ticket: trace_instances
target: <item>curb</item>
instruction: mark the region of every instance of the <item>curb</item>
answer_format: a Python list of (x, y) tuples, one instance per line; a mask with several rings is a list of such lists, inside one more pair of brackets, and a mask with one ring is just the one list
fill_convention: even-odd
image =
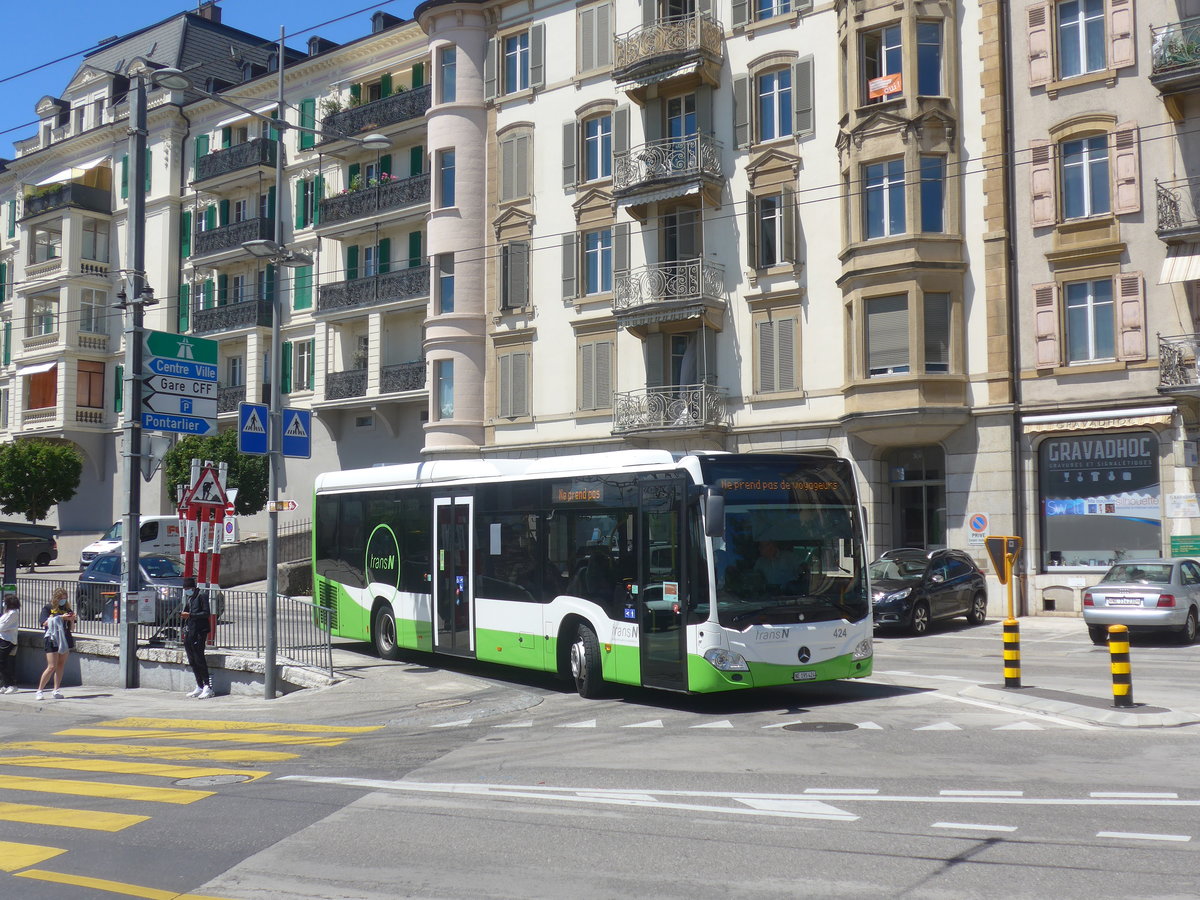
[(957, 692), (958, 695), (1012, 708), (1073, 719), (1097, 725), (1127, 728), (1164, 728), (1200, 724), (1200, 715), (1165, 708), (1147, 707), (1141, 713), (1101, 706), (1092, 706), (1084, 703), (1010, 690), (986, 687), (982, 685), (971, 685)]

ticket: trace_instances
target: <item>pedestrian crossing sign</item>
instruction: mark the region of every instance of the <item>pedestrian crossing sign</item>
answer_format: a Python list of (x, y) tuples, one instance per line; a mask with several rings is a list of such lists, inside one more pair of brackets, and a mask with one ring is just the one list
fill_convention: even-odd
[(312, 414), (310, 410), (283, 408), (282, 413), (282, 429), (281, 448), (283, 456), (295, 458), (311, 458), (311, 432)]

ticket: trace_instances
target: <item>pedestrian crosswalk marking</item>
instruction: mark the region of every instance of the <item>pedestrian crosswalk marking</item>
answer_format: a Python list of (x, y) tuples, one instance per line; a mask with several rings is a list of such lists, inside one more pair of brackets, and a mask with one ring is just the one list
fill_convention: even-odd
[(933, 724), (916, 728), (914, 730), (922, 731), (929, 730), (961, 730), (960, 726), (955, 725), (952, 723), (943, 721), (938, 723)]
[(101, 772), (115, 774), (129, 774), (176, 779), (207, 777), (235, 776), (250, 780), (256, 780), (269, 773), (261, 770), (243, 770), (198, 766), (186, 766), (104, 759), (77, 759), (69, 757), (27, 757), (0, 757), (0, 764), (7, 766), (20, 766), (52, 769), (58, 771), (74, 771)]
[(221, 749), (164, 747), (122, 744), (102, 744), (87, 742), (26, 741), (0, 743), (0, 750), (17, 750), (29, 752), (66, 753), (83, 756), (119, 756), (173, 760), (203, 760), (212, 762), (251, 763), (276, 762), (297, 758), (298, 754), (289, 752), (242, 749)]
[(35, 805), (0, 802), (0, 821), (40, 825), (67, 827), (106, 832), (116, 832), (148, 820), (149, 816)]
[(65, 849), (11, 842), (0, 841), (0, 871), (11, 872), (39, 864), (65, 852)]
[(29, 869), (22, 872), (14, 873), (16, 877), (80, 887), (149, 900), (228, 900), (223, 898), (153, 888), (105, 879), (51, 872), (38, 869)]
[(689, 726), (692, 728), (734, 728), (733, 724), (728, 720), (720, 720), (720, 721)]
[(661, 719), (657, 719), (644, 722), (629, 724), (622, 726), (624, 728), (662, 728), (663, 724)]
[(597, 724), (595, 718), (574, 723), (562, 724), (556, 727), (563, 728), (595, 728)]
[(252, 722), (228, 720), (204, 720), (138, 717), (128, 717), (120, 719), (103, 721), (95, 724), (103, 727), (146, 729), (171, 728), (182, 728), (194, 730), (210, 730), (231, 732), (249, 731), (327, 734), (363, 734), (383, 729), (383, 725), (365, 726), (341, 726), (294, 723)]
[(186, 805), (213, 795), (213, 792), (186, 789), (153, 787), (114, 783), (94, 782), (70, 779), (51, 779), (22, 776), (0, 775), (0, 789), (76, 795), (93, 797)]
[(67, 729), (56, 733), (64, 736), (83, 737), (123, 737), (143, 739), (190, 740), (217, 741), (239, 743), (275, 743), (311, 746), (332, 747), (345, 743), (348, 738), (328, 738), (312, 736), (293, 735), (182, 731), (121, 729), (93, 727)]

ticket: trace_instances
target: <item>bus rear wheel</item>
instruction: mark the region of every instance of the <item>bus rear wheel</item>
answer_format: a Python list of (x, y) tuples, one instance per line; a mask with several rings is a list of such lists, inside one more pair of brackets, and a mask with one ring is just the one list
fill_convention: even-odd
[(393, 611), (387, 604), (381, 606), (376, 610), (372, 632), (373, 643), (378, 656), (383, 659), (392, 660), (399, 660), (399, 649), (397, 641), (396, 624)]
[(595, 632), (587, 625), (580, 624), (570, 649), (570, 669), (579, 695), (586, 699), (593, 699), (601, 696), (602, 680), (599, 643)]

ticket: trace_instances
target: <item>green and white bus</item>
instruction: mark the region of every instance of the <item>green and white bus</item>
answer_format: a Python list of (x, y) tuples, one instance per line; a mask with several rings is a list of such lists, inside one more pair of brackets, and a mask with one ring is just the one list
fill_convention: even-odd
[(846, 460), (809, 455), (702, 453), (678, 455), (656, 449), (534, 459), (445, 460), (321, 474), (316, 480), (314, 504), (314, 594), (329, 610), (334, 635), (371, 641), (382, 658), (397, 658), (401, 649), (436, 652), (570, 676), (583, 697), (601, 695), (607, 682), (690, 692), (710, 692), (870, 675), (873, 666), (872, 625), (859, 510), (851, 466)]

